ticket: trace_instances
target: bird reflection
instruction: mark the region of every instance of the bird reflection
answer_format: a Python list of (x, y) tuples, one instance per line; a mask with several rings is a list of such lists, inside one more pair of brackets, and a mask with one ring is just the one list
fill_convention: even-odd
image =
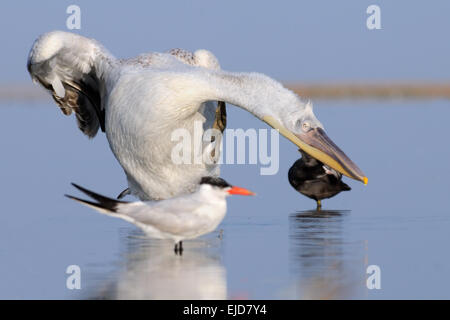
[(364, 242), (356, 242), (346, 241), (343, 230), (350, 211), (328, 210), (312, 210), (298, 212), (290, 216), (290, 261), (291, 271), (295, 279), (295, 297), (303, 299), (335, 299), (360, 298), (364, 288)]
[(181, 256), (174, 255), (172, 250), (173, 243), (169, 241), (147, 239), (137, 230), (133, 230), (132, 234), (126, 237), (127, 245), (125, 256), (125, 262), (121, 271), (110, 281), (96, 289), (96, 293), (90, 298), (99, 299), (222, 299), (227, 299), (226, 271), (219, 258), (220, 240), (215, 233), (210, 238), (202, 238), (190, 241), (189, 246), (185, 248), (185, 253)]

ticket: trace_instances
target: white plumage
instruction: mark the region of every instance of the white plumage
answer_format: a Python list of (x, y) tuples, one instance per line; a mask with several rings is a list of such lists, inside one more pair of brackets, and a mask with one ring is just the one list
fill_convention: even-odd
[[(293, 134), (302, 134), (301, 124), (307, 120), (311, 128), (322, 126), (314, 115), (310, 104), (305, 103), (296, 95), (271, 78), (257, 73), (236, 73), (222, 71), (215, 56), (207, 50), (199, 50), (193, 53), (177, 48), (166, 53), (149, 53), (130, 59), (116, 59), (96, 41), (71, 33), (55, 31), (43, 35), (36, 40), (31, 50), (28, 61), (28, 69), (33, 79), (49, 90), (65, 114), (76, 113), (79, 128), (90, 137), (94, 137), (100, 127), (105, 132), (112, 151), (125, 171), (131, 193), (143, 200), (161, 200), (194, 191), (202, 176), (219, 176), (219, 164), (204, 164), (178, 165), (171, 161), (171, 152), (177, 141), (171, 141), (171, 134), (175, 129), (186, 128), (193, 138), (194, 122), (201, 121), (204, 130), (212, 127), (216, 119), (217, 101), (224, 101), (242, 108), (273, 125), (274, 121)], [(211, 142), (202, 142), (204, 147)]]
[(141, 228), (149, 237), (160, 239), (172, 239), (176, 245), (175, 250), (181, 249), (181, 241), (195, 238), (213, 231), (225, 217), (226, 211), (226, 197), (232, 194), (253, 195), (253, 193), (245, 189), (231, 186), (224, 180), (220, 178), (204, 177), (195, 192), (190, 194), (159, 201), (149, 201), (125, 202), (105, 197), (94, 192), (74, 184), (75, 187), (96, 201), (85, 200), (71, 196), (68, 197), (91, 207), (102, 213), (125, 220)]
[(202, 184), (196, 192), (166, 200), (156, 201), (149, 201), (123, 202), (101, 196), (93, 192), (76, 185), (76, 187), (98, 201), (98, 204), (72, 197), (77, 200), (92, 207), (102, 213), (125, 220), (141, 228), (150, 238), (163, 239), (170, 239), (177, 243), (182, 240), (195, 238), (199, 236), (213, 231), (225, 217), (226, 211), (226, 198), (229, 194), (222, 189), (206, 184)]

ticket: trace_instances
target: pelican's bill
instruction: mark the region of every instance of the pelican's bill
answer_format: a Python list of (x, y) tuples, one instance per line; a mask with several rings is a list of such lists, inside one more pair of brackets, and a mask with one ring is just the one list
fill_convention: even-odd
[(348, 157), (326, 134), (322, 128), (316, 128), (311, 131), (311, 133), (306, 133), (298, 136), (290, 131), (279, 123), (276, 119), (271, 116), (265, 116), (262, 120), (275, 129), (292, 142), (311, 156), (339, 172), (351, 178), (367, 184), (368, 179), (353, 161), (351, 161)]

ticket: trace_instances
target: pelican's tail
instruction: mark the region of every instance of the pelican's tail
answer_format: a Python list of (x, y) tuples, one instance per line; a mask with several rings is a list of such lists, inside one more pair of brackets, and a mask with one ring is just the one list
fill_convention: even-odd
[(129, 202), (120, 201), (110, 198), (106, 197), (84, 188), (74, 183), (72, 183), (73, 186), (93, 199), (98, 202), (94, 202), (90, 201), (81, 199), (67, 194), (65, 196), (95, 209), (103, 213), (111, 215), (115, 215), (118, 211), (118, 206), (121, 204), (126, 204)]

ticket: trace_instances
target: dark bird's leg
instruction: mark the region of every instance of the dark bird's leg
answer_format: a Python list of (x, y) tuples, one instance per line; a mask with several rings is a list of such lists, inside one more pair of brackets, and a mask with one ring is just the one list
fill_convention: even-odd
[(321, 210), (321, 200), (316, 200), (317, 204), (317, 206), (316, 210), (319, 211)]
[(117, 199), (121, 199), (127, 195), (131, 194), (131, 192), (129, 188), (127, 188), (121, 192), (117, 197)]

